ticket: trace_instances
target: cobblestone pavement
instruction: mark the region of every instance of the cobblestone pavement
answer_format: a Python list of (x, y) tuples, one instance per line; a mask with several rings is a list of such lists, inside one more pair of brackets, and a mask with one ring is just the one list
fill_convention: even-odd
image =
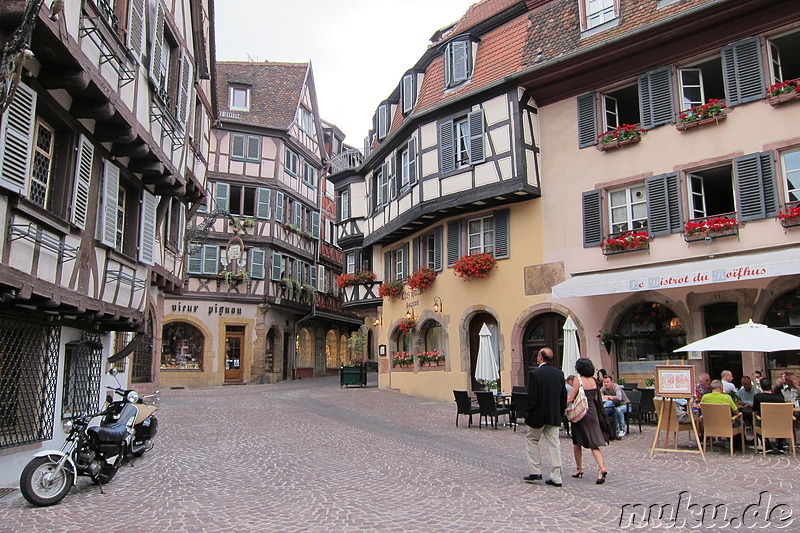
[[(158, 444), (132, 467), (124, 466), (102, 493), (84, 478), (58, 506), (38, 509), (28, 505), (17, 490), (0, 499), (0, 532), (80, 532), (96, 528), (151, 532), (258, 531), (283, 532), (375, 531), (386, 532), (584, 531), (619, 527), (623, 504), (678, 505), (681, 491), (699, 506), (727, 503), (728, 517), (740, 516), (749, 504), (758, 503), (760, 491), (768, 490), (772, 500), (765, 507), (796, 513), (786, 530), (795, 530), (800, 511), (798, 462), (789, 455), (763, 457), (750, 451), (731, 457), (724, 451), (709, 452), (707, 463), (695, 454), (670, 453), (648, 458), (655, 427), (650, 425), (603, 449), (609, 475), (606, 485), (595, 485), (596, 467), (590, 457), (585, 456), (586, 479), (571, 479), (574, 466), (569, 437), (561, 435), (565, 479), (563, 488), (523, 483), (525, 430), (468, 428), (466, 416), (455, 428), (455, 404), (377, 390), (373, 373), (368, 388), (338, 388), (338, 377), (212, 389), (162, 392)], [(708, 518), (670, 529), (679, 531), (710, 523)], [(777, 528), (762, 521), (763, 531)]]

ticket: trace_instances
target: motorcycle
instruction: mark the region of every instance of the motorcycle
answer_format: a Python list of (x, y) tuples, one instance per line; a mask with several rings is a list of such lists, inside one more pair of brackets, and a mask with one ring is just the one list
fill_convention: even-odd
[[(153, 438), (157, 431), (158, 424), (154, 414), (157, 409), (156, 405), (144, 403), (135, 391), (106, 386), (120, 396), (120, 400), (114, 401), (112, 395), (107, 396), (107, 409), (99, 412), (65, 417), (62, 421), (63, 429), (68, 435), (60, 450), (45, 450), (38, 453), (23, 469), (20, 479), (20, 489), (24, 498), (33, 505), (40, 507), (54, 505), (61, 501), (73, 486), (77, 486), (77, 476), (87, 476), (101, 488), (115, 476), (124, 459), (130, 455), (140, 457), (153, 447)], [(95, 417), (103, 417), (99, 426), (89, 426)], [(155, 394), (148, 397), (158, 399)], [(111, 374), (116, 378), (116, 371)]]

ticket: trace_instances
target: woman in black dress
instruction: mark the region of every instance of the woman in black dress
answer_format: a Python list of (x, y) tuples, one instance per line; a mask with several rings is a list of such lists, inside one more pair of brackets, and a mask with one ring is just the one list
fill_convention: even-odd
[[(575, 369), (580, 377), (580, 381), (588, 401), (588, 411), (582, 419), (572, 424), (573, 451), (577, 467), (576, 473), (571, 476), (577, 478), (582, 478), (584, 473), (582, 465), (582, 448), (590, 448), (598, 467), (597, 484), (602, 484), (606, 481), (607, 471), (604, 465), (602, 453), (600, 447), (608, 444), (609, 438), (608, 422), (603, 409), (598, 384), (594, 377), (594, 366), (588, 358), (581, 358), (576, 362)], [(580, 387), (575, 386), (568, 396), (568, 403), (573, 401)]]

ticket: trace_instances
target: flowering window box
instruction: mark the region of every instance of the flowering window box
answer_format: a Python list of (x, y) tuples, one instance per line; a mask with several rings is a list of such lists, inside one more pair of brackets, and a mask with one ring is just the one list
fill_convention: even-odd
[(710, 124), (716, 124), (726, 119), (729, 110), (723, 101), (716, 99), (709, 99), (707, 104), (693, 106), (692, 108), (682, 111), (678, 116), (676, 122), (676, 129), (679, 131), (684, 131)]
[(629, 231), (610, 235), (601, 242), (602, 253), (607, 256), (631, 252), (649, 250), (649, 241), (650, 237), (648, 231)]
[(496, 261), (494, 257), (487, 253), (468, 255), (459, 258), (453, 266), (455, 276), (461, 277), (465, 281), (478, 278), (486, 278), (490, 276), (492, 272), (496, 267)]
[(641, 141), (641, 137), (646, 131), (637, 125), (624, 124), (611, 130), (604, 132), (598, 136), (596, 148), (600, 151), (608, 151), (623, 147), (623, 146), (635, 144)]
[(800, 201), (786, 203), (778, 216), (778, 219), (783, 227), (786, 228), (800, 226)]
[(767, 103), (774, 107), (800, 99), (800, 78), (777, 83), (771, 86), (767, 92)]
[(700, 241), (711, 240), (718, 238), (738, 235), (739, 225), (734, 213), (723, 215), (718, 215), (688, 220), (684, 227), (684, 239), (687, 243)]

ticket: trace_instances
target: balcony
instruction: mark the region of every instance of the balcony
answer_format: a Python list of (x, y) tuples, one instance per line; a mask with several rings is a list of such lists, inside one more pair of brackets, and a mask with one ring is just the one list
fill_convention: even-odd
[(379, 289), (382, 283), (381, 281), (373, 281), (365, 283), (352, 285), (342, 289), (343, 293), (343, 301), (342, 305), (344, 309), (350, 310), (360, 308), (376, 307), (383, 304), (383, 299), (379, 294)]
[(330, 158), (331, 170), (330, 169), (331, 174), (335, 174), (346, 170), (355, 169), (363, 163), (363, 156), (359, 150), (355, 149), (348, 149)]
[(688, 243), (702, 241), (710, 242), (718, 238), (734, 236), (738, 236), (739, 226), (735, 212), (692, 219), (686, 222), (684, 229), (684, 240)]

